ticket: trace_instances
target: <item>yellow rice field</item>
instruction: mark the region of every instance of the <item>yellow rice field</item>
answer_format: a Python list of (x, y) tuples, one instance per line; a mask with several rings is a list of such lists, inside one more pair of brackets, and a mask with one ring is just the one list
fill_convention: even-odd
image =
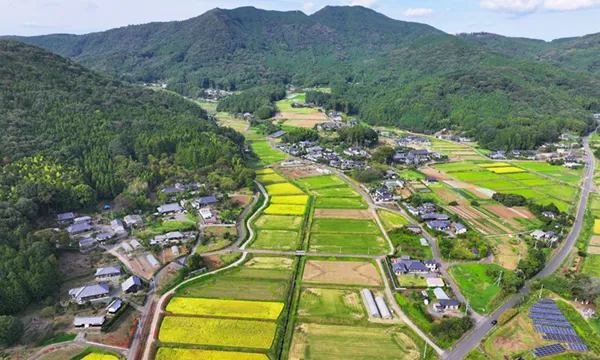
[(594, 230), (593, 230), (595, 234), (600, 234), (600, 219), (596, 219), (594, 222)]
[(273, 215), (303, 215), (305, 211), (305, 205), (277, 204), (271, 204), (264, 210), (264, 214)]
[(266, 188), (267, 191), (270, 196), (281, 195), (303, 195), (304, 193), (300, 189), (293, 185), (289, 183), (279, 183), (281, 184), (277, 184), (267, 185)]
[(257, 175), (274, 174), (275, 172), (275, 171), (269, 168), (264, 168), (266, 169), (259, 169), (255, 170), (255, 172)]
[(304, 205), (306, 204), (308, 200), (308, 196), (304, 195), (295, 195), (291, 196), (274, 196), (270, 198), (270, 202), (273, 204), (285, 204), (300, 205)]
[(214, 299), (174, 297), (168, 304), (166, 310), (174, 314), (198, 315), (226, 317), (264, 319), (277, 320), (285, 304), (277, 302), (243, 301)]
[(197, 359), (206, 360), (270, 360), (265, 354), (235, 352), (215, 351), (209, 350), (189, 349), (167, 348), (159, 348), (157, 353), (156, 360), (199, 360)]
[(81, 360), (118, 360), (117, 356), (105, 354), (92, 353), (87, 355)]
[(170, 343), (189, 344), (265, 349), (269, 349), (273, 342), (277, 325), (275, 322), (208, 318), (188, 317), (166, 316), (162, 322), (158, 338), (162, 342)]
[(503, 162), (499, 162), (495, 163), (492, 163), (478, 164), (479, 167), (487, 168), (498, 167), (510, 167), (511, 165), (507, 163)]
[(526, 170), (520, 168), (509, 166), (510, 167), (505, 167), (489, 168), (489, 170), (495, 173), (500, 174), (515, 173), (526, 172)]
[(286, 179), (281, 176), (277, 174), (273, 173), (274, 174), (267, 174), (257, 175), (256, 178), (257, 181), (263, 184), (268, 184), (281, 183), (286, 182)]

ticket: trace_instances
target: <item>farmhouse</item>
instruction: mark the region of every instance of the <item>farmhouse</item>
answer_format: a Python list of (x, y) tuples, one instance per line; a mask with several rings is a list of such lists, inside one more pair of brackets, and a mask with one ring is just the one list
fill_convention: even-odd
[(106, 310), (108, 314), (114, 315), (122, 306), (122, 302), (120, 299), (116, 299), (110, 303), (107, 307)]
[(104, 323), (105, 321), (105, 317), (103, 316), (98, 316), (94, 317), (75, 317), (73, 323), (74, 327), (79, 328), (101, 327)]
[(450, 222), (448, 221), (443, 221), (435, 220), (427, 223), (427, 226), (431, 229), (438, 231), (444, 231), (448, 230), (450, 226)]
[(178, 241), (184, 239), (186, 236), (182, 233), (178, 231), (173, 231), (175, 232), (170, 232), (166, 234), (157, 236), (152, 240), (150, 242), (151, 245), (155, 245), (157, 243), (162, 243), (167, 241), (171, 242), (172, 241)]
[(217, 222), (218, 220), (217, 219), (212, 212), (210, 208), (201, 208), (199, 211), (199, 212), (205, 223), (210, 224), (218, 223)]
[(116, 277), (120, 277), (121, 273), (121, 267), (119, 266), (113, 266), (109, 267), (97, 268), (95, 275), (96, 280), (100, 280), (105, 279)]
[(111, 221), (111, 229), (116, 233), (121, 233), (125, 232), (125, 229), (123, 223), (120, 219), (115, 219)]
[(143, 221), (140, 215), (128, 215), (124, 217), (125, 224), (129, 227), (135, 227), (143, 225)]
[(393, 201), (393, 197), (391, 193), (386, 189), (385, 188), (381, 188), (376, 190), (375, 195), (376, 195), (374, 199), (377, 202), (388, 202)]
[(444, 310), (458, 310), (460, 306), (460, 302), (455, 299), (443, 299), (439, 300), (439, 303)]
[(431, 260), (427, 260), (423, 261), (423, 264), (431, 271), (436, 271), (438, 267), (436, 262), (437, 261), (429, 259)]
[(79, 304), (84, 304), (85, 302), (106, 297), (108, 296), (109, 292), (109, 285), (105, 283), (101, 283), (99, 284), (91, 284), (69, 290), (68, 294), (70, 295), (72, 300), (77, 302)]
[(57, 221), (61, 224), (71, 223), (76, 217), (74, 213), (72, 212), (68, 212), (70, 213), (66, 213), (58, 214), (57, 217)]
[(414, 216), (416, 216), (420, 214), (419, 210), (414, 207), (407, 204), (408, 203), (403, 203), (408, 212)]
[(431, 213), (435, 212), (436, 208), (436, 207), (434, 204), (430, 203), (423, 203), (420, 207), (416, 208), (418, 209), (420, 213), (425, 214)]
[(78, 242), (80, 250), (84, 250), (89, 249), (95, 246), (95, 240), (91, 237), (87, 237), (82, 239)]
[(407, 226), (406, 224), (406, 229), (407, 229), (416, 234), (418, 234), (422, 233), (422, 230), (420, 226), (415, 224), (408, 224)]
[(396, 260), (396, 262), (392, 264), (392, 268), (395, 274), (421, 274), (428, 273), (430, 270), (425, 264), (418, 260), (406, 260), (402, 258)]
[(192, 202), (192, 206), (197, 209), (199, 209), (208, 206), (212, 204), (218, 203), (218, 201), (214, 195), (209, 195), (211, 196), (202, 197)]
[(111, 232), (104, 232), (97, 235), (96, 236), (96, 240), (99, 242), (103, 242), (112, 238), (115, 235)]
[(287, 132), (283, 131), (278, 131), (268, 136), (271, 138), (279, 138), (287, 134)]
[(161, 206), (157, 208), (158, 212), (162, 215), (171, 214), (182, 211), (182, 209), (179, 204), (175, 203), (171, 203), (169, 204), (161, 205)]
[(83, 217), (78, 217), (73, 220), (73, 223), (77, 224), (82, 223), (91, 223), (92, 220), (90, 216), (81, 216)]
[(549, 219), (553, 219), (555, 218), (555, 214), (552, 212), (548, 211), (544, 211), (543, 213), (542, 211), (542, 214), (545, 218)]
[(74, 223), (66, 228), (65, 230), (71, 235), (75, 235), (91, 231), (94, 229), (92, 225), (88, 223)]
[(121, 284), (122, 291), (126, 293), (131, 293), (139, 291), (142, 287), (141, 279), (136, 276), (131, 276)]
[(463, 234), (467, 232), (467, 230), (466, 226), (461, 223), (453, 222), (450, 227), (450, 230), (455, 234), (460, 235), (458, 234)]
[(449, 216), (445, 214), (425, 214), (421, 215), (421, 217), (422, 220), (448, 220), (449, 218)]

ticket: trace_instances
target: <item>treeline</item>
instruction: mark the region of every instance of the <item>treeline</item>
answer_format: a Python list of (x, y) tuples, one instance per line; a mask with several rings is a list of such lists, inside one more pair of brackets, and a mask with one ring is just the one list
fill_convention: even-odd
[(266, 86), (256, 88), (237, 94), (228, 96), (220, 101), (217, 107), (217, 111), (223, 111), (231, 113), (250, 113), (260, 119), (267, 119), (273, 117), (277, 109), (274, 103), (286, 97), (285, 87), (281, 86)]

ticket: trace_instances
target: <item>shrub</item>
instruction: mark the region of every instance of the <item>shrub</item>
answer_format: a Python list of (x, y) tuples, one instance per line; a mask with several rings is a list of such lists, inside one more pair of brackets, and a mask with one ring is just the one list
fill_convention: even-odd
[(515, 316), (518, 314), (518, 310), (516, 308), (512, 308), (505, 311), (505, 312), (498, 317), (498, 321), (500, 325), (501, 325), (505, 324)]

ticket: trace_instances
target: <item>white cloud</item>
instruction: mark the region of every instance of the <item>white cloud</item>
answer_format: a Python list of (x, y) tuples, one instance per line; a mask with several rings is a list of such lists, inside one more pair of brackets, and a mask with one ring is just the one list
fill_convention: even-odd
[(598, 6), (600, 6), (600, 0), (545, 0), (544, 4), (544, 8), (549, 10), (560, 11), (564, 11), (575, 10), (584, 8), (588, 8)]
[(378, 0), (355, 0), (353, 1), (352, 2), (352, 6), (359, 6), (370, 7), (368, 8), (374, 7), (377, 1)]
[(308, 2), (303, 4), (303, 10), (306, 12), (311, 12), (314, 7), (314, 4), (312, 2)]
[(484, 0), (480, 2), (481, 7), (492, 10), (512, 12), (521, 13), (530, 12), (535, 10), (542, 4), (543, 0)]
[(405, 10), (403, 14), (410, 17), (415, 16), (426, 16), (434, 13), (434, 10), (429, 8), (407, 8), (409, 9)]

